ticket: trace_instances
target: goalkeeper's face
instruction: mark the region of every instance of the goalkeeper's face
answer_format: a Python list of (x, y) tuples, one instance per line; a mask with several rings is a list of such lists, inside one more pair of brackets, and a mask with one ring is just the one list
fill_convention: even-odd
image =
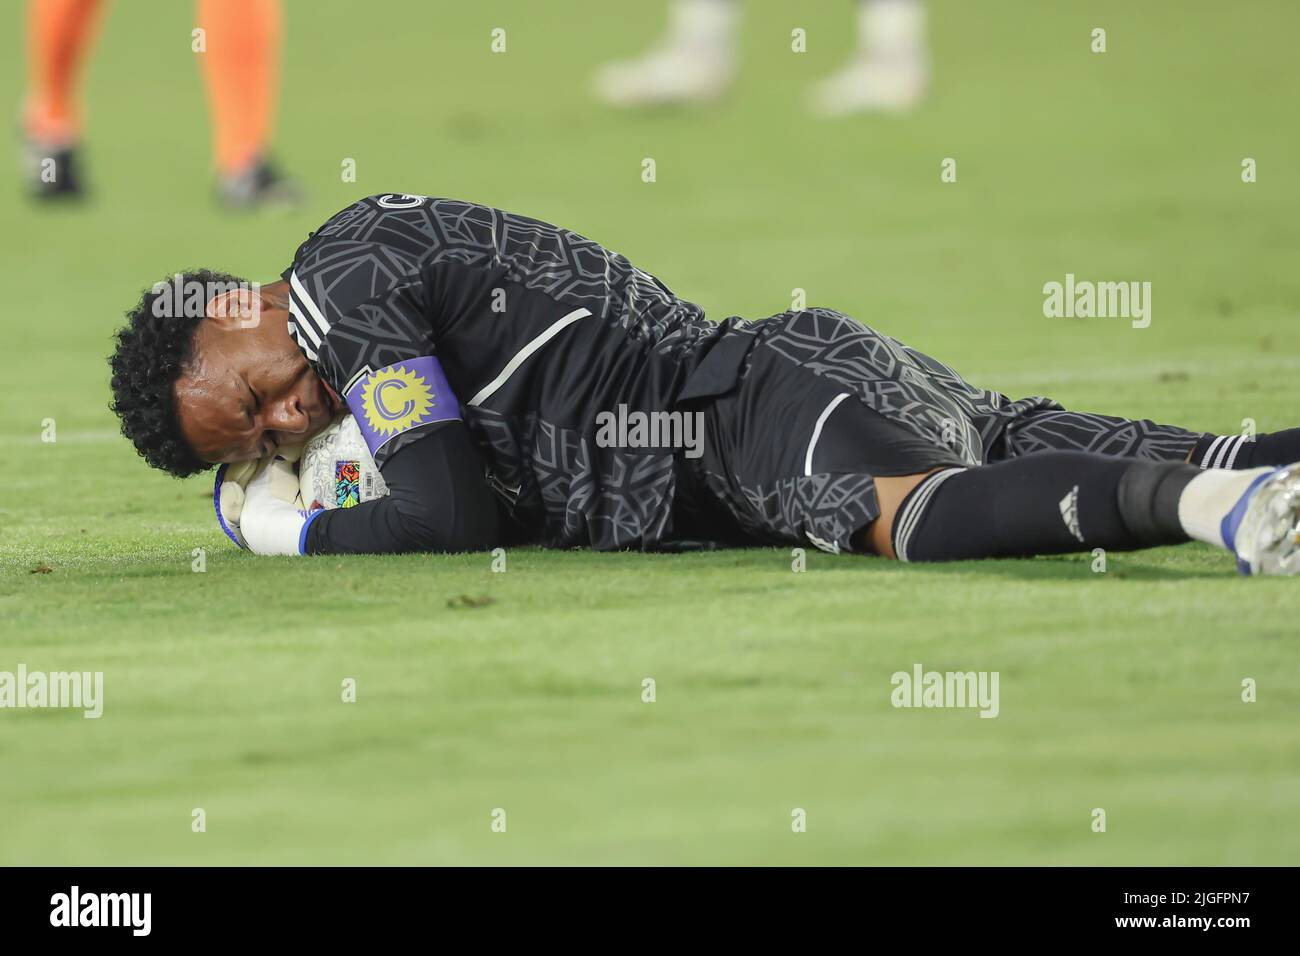
[(260, 314), (254, 324), (236, 315), (209, 314), (196, 328), (193, 359), (177, 379), (174, 392), (181, 431), (196, 454), (210, 463), (229, 463), (268, 457), (284, 444), (302, 441), (325, 428), (344, 405), (312, 368), (292, 340), (287, 329), (288, 312), (267, 287), (263, 292)]

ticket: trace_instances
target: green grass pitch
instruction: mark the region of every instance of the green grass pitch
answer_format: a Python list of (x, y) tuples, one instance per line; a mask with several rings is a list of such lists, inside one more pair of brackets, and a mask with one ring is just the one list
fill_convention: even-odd
[[(262, 560), (234, 550), (212, 521), (209, 477), (181, 483), (149, 472), (120, 437), (106, 407), (109, 336), (142, 287), (175, 269), (203, 263), (264, 280), (279, 272), (308, 231), (360, 194), (401, 191), (472, 198), (565, 224), (625, 254), (718, 318), (784, 311), (796, 288), (946, 360), (979, 384), (1083, 408), (1235, 433), (1249, 417), (1264, 431), (1297, 425), (1297, 223), (1300, 219), (1299, 9), (1277, 2), (933, 2), (934, 95), (915, 116), (818, 122), (803, 112), (805, 90), (849, 54), (849, 4), (746, 4), (741, 78), (727, 99), (708, 109), (626, 116), (595, 105), (586, 90), (598, 62), (642, 50), (663, 23), (659, 4), (290, 3), (278, 155), (311, 191), (307, 207), (288, 216), (223, 217), (210, 204), (205, 114), (186, 4), (114, 4), (88, 78), (90, 207), (38, 212), (0, 188), (5, 473), (0, 498), (0, 669), (103, 670), (106, 712), (98, 721), (67, 711), (0, 710), (0, 864), (494, 863), (1285, 864), (1300, 855), (1300, 702), (1296, 581), (1238, 579), (1226, 557), (1200, 546), (1110, 556), (1104, 574), (1087, 557), (915, 567), (812, 551), (797, 574), (788, 548), (678, 556), (513, 550), (498, 574), (487, 555)], [(1152, 281), (1152, 326), (1137, 331), (1122, 319), (1044, 319), (1041, 286), (1065, 276)], [(919, 662), (928, 669), (999, 671), (1001, 714), (891, 708), (889, 675)], [(24, 67), (17, 9), (0, 37), (0, 102), (16, 105)], [(808, 53), (790, 52), (792, 28), (807, 29)], [(1107, 29), (1107, 53), (1090, 52), (1092, 28)], [(507, 29), (507, 52), (490, 53), (492, 28)], [(957, 160), (957, 183), (939, 182), (944, 157)], [(1244, 158), (1257, 160), (1258, 182), (1241, 182)], [(1258, 702), (1241, 701), (1243, 679), (1258, 681)], [(656, 159), (657, 182), (641, 182), (643, 158)], [(343, 679), (356, 679), (357, 702), (341, 702)], [(192, 809), (206, 811), (207, 832), (191, 832)], [(794, 809), (807, 811), (807, 833), (791, 832)], [(1092, 832), (1092, 809), (1106, 810), (1106, 833)], [(356, 160), (357, 182), (340, 181), (344, 160)]]

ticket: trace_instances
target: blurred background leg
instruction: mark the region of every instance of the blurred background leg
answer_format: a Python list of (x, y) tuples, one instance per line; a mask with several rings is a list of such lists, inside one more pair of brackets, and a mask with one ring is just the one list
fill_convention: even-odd
[(206, 53), (200, 58), (209, 101), (213, 134), (214, 163), (218, 179), (218, 197), (223, 204), (235, 208), (296, 202), (299, 191), (275, 169), (269, 158), (278, 92), (283, 19), (280, 0), (199, 0), (197, 7), (198, 24), (206, 33)]
[(77, 168), (77, 145), (81, 135), (81, 117), (77, 86), (78, 76), (98, 23), (102, 0), (30, 0), (28, 5), (27, 50), (29, 69), (28, 88), (23, 118), (27, 150), (27, 165), (30, 192), (38, 198), (63, 198), (81, 196), (83, 187)]

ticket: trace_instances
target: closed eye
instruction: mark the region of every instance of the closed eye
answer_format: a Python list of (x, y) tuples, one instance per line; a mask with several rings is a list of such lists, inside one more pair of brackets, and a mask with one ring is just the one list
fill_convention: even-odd
[[(245, 386), (252, 401), (251, 409), (246, 406), (245, 412), (251, 427), (256, 427), (257, 420), (261, 407), (260, 395), (245, 381)], [(259, 437), (257, 445), (259, 459), (269, 457), (275, 447), (274, 441), (268, 437), (268, 433), (264, 431)]]

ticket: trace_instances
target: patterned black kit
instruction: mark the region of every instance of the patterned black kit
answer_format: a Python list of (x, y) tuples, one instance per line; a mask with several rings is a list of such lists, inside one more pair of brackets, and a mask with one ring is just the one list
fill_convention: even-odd
[[(488, 465), (487, 479), (527, 538), (547, 546), (653, 550), (740, 543), (811, 544), (829, 551), (850, 550), (854, 534), (879, 515), (873, 477), (916, 473), (947, 465), (973, 465), (1048, 449), (1073, 449), (1161, 460), (1183, 460), (1201, 435), (1178, 428), (1064, 410), (1046, 397), (1017, 400), (975, 387), (943, 364), (834, 310), (808, 309), (754, 321), (731, 317), (717, 324), (626, 258), (568, 230), (485, 206), (454, 200), (386, 193), (361, 200), (332, 217), (300, 247), (284, 276), (291, 288), (290, 331), (308, 359), (336, 392), (347, 397), (379, 463), (427, 433), (440, 417), (408, 403), (406, 415), (376, 416), (376, 388), (416, 374), (453, 393), (458, 410)], [(693, 416), (678, 436), (698, 425), (698, 448), (601, 441), (601, 422), (614, 414)]]

